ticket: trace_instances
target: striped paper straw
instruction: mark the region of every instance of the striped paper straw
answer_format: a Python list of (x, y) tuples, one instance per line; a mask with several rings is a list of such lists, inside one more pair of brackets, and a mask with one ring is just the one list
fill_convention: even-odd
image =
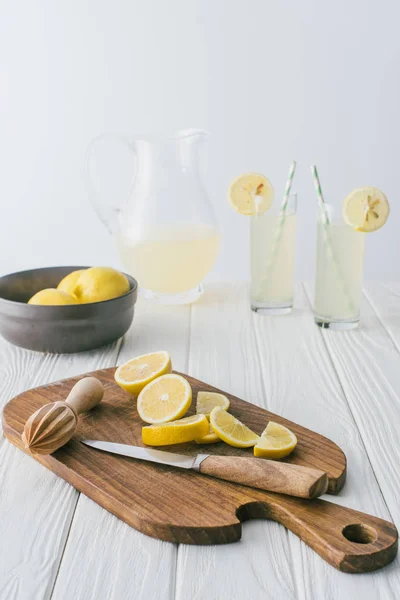
[(286, 211), (290, 195), (294, 175), (296, 167), (296, 161), (292, 161), (289, 170), (284, 193), (281, 205), (281, 209), (278, 223), (275, 232), (271, 251), (266, 270), (266, 277), (268, 277), (276, 259), (279, 249), (284, 227), (286, 216)]
[(296, 161), (292, 161), (291, 165), (290, 166), (287, 180), (283, 198), (281, 205), (281, 214), (285, 214), (288, 202), (290, 195), (292, 184), (293, 179), (296, 167)]
[(350, 311), (354, 312), (354, 305), (345, 281), (339, 264), (336, 258), (329, 230), (329, 226), (330, 222), (329, 215), (325, 202), (316, 165), (311, 165), (311, 170), (317, 195), (318, 201), (323, 217), (323, 233), (327, 251), (327, 253), (332, 262), (333, 267), (340, 282), (343, 292), (347, 299)]
[(329, 223), (329, 216), (328, 212), (326, 208), (325, 202), (320, 182), (316, 165), (311, 165), (311, 170), (315, 187), (317, 193), (318, 201), (324, 217), (325, 224), (328, 225)]

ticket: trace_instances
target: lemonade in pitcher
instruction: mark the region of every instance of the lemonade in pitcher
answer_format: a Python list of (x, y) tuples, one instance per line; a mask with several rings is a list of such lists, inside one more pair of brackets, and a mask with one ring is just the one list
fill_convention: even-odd
[[(148, 136), (138, 138), (115, 135), (101, 136), (95, 140), (89, 150), (87, 164), (89, 189), (96, 211), (111, 233), (115, 235), (122, 261), (128, 273), (137, 279), (142, 296), (164, 304), (184, 304), (193, 302), (203, 293), (202, 282), (214, 265), (220, 245), (220, 235), (214, 214), (200, 176), (198, 150), (209, 135), (205, 131), (192, 129), (178, 132), (170, 137)], [(115, 194), (106, 186), (105, 175), (111, 171), (118, 174), (121, 164), (117, 164), (113, 170), (108, 167), (122, 141), (135, 159), (132, 171), (131, 186), (122, 202), (117, 202)], [(105, 142), (107, 146), (113, 143), (115, 148), (108, 161), (102, 165), (98, 162)]]
[(204, 224), (187, 224), (157, 225), (147, 228), (137, 239), (118, 236), (118, 245), (122, 261), (129, 273), (134, 273), (143, 288), (162, 294), (177, 294), (186, 292), (199, 286), (214, 264), (220, 246), (220, 234), (215, 226)]

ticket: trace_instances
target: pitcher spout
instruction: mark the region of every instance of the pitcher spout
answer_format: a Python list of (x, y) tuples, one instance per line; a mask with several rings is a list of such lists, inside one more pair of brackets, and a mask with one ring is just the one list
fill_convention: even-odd
[(205, 130), (199, 129), (190, 128), (186, 129), (180, 130), (176, 132), (175, 137), (180, 140), (193, 144), (199, 142), (206, 141), (210, 136), (209, 132)]

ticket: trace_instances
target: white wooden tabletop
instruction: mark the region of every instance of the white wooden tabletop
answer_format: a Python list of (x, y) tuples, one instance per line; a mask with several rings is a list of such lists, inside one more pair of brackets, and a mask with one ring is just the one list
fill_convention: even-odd
[[(21, 350), (0, 339), (0, 385), (2, 406), (12, 397), (28, 388), (120, 363), (136, 355), (158, 349), (170, 350), (174, 367), (330, 437), (344, 449), (348, 459), (348, 481), (339, 496), (328, 496), (329, 500), (391, 520), (400, 526), (400, 451), (399, 436), (400, 414), (400, 283), (366, 285), (363, 298), (361, 328), (352, 332), (324, 332), (313, 324), (308, 285), (297, 285), (294, 313), (283, 317), (261, 317), (250, 312), (246, 284), (209, 285), (203, 298), (191, 307), (161, 307), (139, 301), (132, 328), (124, 339), (104, 349), (75, 355), (44, 355)], [(147, 537), (126, 525), (0, 437), (0, 600), (26, 599), (87, 600), (188, 600), (345, 599), (397, 599), (400, 591), (400, 560), (377, 572), (363, 575), (350, 575), (336, 571), (283, 526), (267, 521), (245, 522), (240, 543), (201, 547), (169, 544)]]

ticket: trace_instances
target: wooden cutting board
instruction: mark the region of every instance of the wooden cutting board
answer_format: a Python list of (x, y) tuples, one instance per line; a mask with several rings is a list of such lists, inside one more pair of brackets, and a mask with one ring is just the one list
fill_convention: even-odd
[[(137, 413), (135, 400), (115, 384), (113, 376), (116, 369), (112, 368), (86, 374), (100, 378), (105, 388), (104, 399), (98, 407), (80, 417), (76, 436), (65, 446), (50, 456), (32, 455), (41, 463), (116, 516), (143, 533), (166, 541), (193, 544), (210, 544), (234, 542), (241, 538), (241, 522), (251, 518), (266, 518), (280, 522), (295, 533), (335, 567), (347, 572), (362, 572), (376, 569), (393, 560), (397, 551), (397, 531), (393, 524), (374, 517), (321, 500), (308, 501), (254, 489), (204, 476), (194, 472), (105, 453), (81, 444), (78, 439), (89, 438), (141, 446), (141, 421)], [(327, 438), (227, 393), (231, 403), (230, 412), (260, 435), (270, 419), (292, 428), (298, 439), (298, 447), (285, 461), (317, 468), (329, 474), (329, 493), (336, 494), (343, 487), (346, 475), (346, 458), (340, 448)], [(65, 398), (80, 376), (29, 390), (12, 399), (3, 410), (3, 426), (5, 435), (15, 445), (24, 451), (21, 437), (25, 422), (32, 413), (46, 403)], [(252, 456), (252, 449), (237, 449), (222, 443), (202, 446), (192, 443), (159, 449), (191, 455), (201, 453), (246, 456)], [(185, 375), (191, 384), (194, 398), (199, 390), (222, 391)]]

